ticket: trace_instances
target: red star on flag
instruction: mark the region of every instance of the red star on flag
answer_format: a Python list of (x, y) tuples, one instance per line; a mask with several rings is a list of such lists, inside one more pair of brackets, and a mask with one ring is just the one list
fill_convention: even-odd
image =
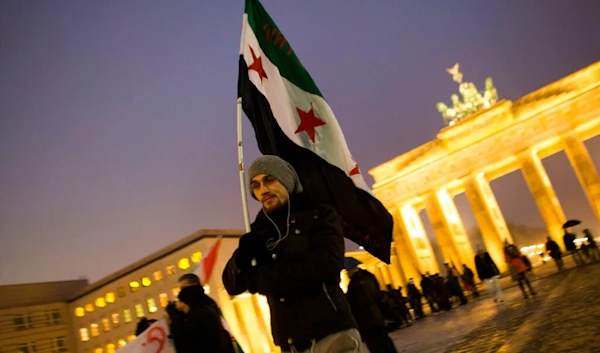
[(349, 173), (350, 176), (357, 175), (361, 174), (360, 173), (360, 170), (358, 164), (355, 165), (355, 166)]
[(297, 111), (301, 120), (300, 124), (295, 132), (295, 134), (305, 131), (313, 143), (315, 142), (315, 127), (321, 126), (327, 124), (322, 120), (315, 116), (313, 109), (311, 105), (311, 109), (307, 112), (305, 112), (298, 108), (296, 108)]
[(268, 80), (268, 78), (264, 69), (262, 65), (262, 58), (256, 56), (254, 51), (251, 46), (250, 48), (249, 46), (252, 56), (253, 62), (248, 68), (249, 71), (253, 70), (257, 72), (262, 83), (263, 77)]

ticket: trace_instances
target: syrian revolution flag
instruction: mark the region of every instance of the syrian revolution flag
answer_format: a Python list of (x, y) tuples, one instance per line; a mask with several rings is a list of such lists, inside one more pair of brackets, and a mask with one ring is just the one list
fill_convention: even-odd
[(242, 108), (254, 127), (259, 149), (264, 154), (277, 155), (292, 164), (298, 173), (305, 191), (316, 201), (332, 205), (341, 216), (346, 237), (362, 246), (369, 252), (389, 264), (393, 222), (392, 217), (380, 202), (373, 196), (349, 150), (342, 131), (333, 112), (309, 74), (302, 65), (289, 43), (258, 0), (246, 0), (240, 49), (238, 96), (242, 98)]
[(176, 353), (172, 340), (169, 339), (169, 326), (164, 318), (159, 320), (152, 325), (141, 334), (121, 348), (116, 351), (118, 353)]

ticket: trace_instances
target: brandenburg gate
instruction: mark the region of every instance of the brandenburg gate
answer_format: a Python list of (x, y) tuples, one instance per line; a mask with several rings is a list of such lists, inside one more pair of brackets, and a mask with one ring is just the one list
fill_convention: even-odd
[[(440, 102), (437, 107), (447, 124), (433, 140), (374, 168), (368, 172), (376, 179), (372, 190), (394, 217), (394, 254), (390, 268), (386, 275), (391, 279), (388, 283), (398, 282), (405, 283), (408, 278), (420, 278), (420, 273), (445, 273), (437, 262), (431, 244), (425, 232), (419, 213), (424, 208), (431, 223), (445, 263), (466, 264), (474, 270), (474, 254), (453, 199), (458, 194), (465, 192), (481, 232), (485, 247), (501, 270), (506, 270), (503, 254), (503, 246), (506, 241), (512, 244), (512, 238), (489, 184), (493, 180), (520, 168), (551, 237), (562, 246), (562, 225), (567, 219), (541, 161), (546, 157), (564, 150), (596, 215), (600, 220), (600, 178), (583, 141), (600, 134), (600, 61), (585, 68), (514, 101), (498, 100), (496, 91), (490, 78), (486, 81), (485, 91), (479, 93), (472, 82), (463, 82), (458, 64), (447, 70), (458, 84), (463, 100), (452, 94), (452, 108)], [(366, 261), (368, 256), (358, 255)]]

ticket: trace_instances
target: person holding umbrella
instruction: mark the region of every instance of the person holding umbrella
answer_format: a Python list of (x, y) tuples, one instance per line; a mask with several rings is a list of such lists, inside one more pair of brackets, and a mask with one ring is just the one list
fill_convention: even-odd
[(571, 253), (576, 264), (579, 265), (584, 265), (584, 260), (579, 252), (577, 247), (574, 242), (576, 237), (575, 234), (571, 233), (569, 229), (581, 223), (579, 220), (568, 220), (563, 226), (564, 234), (563, 239), (566, 251)]

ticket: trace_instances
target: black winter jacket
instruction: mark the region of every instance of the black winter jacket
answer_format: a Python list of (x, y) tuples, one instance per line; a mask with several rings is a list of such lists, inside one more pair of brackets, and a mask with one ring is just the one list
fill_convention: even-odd
[(488, 252), (486, 252), (480, 255), (479, 254), (475, 256), (475, 263), (478, 276), (481, 280), (488, 279), (493, 277), (499, 275), (499, 271), (496, 265), (490, 256)]
[[(223, 272), (223, 283), (229, 295), (238, 295), (248, 290), (247, 282), (255, 283), (258, 293), (265, 295), (270, 306), (272, 334), (276, 345), (289, 352), (292, 344), (298, 352), (310, 348), (311, 340), (319, 340), (330, 334), (357, 327), (343, 292), (339, 285), (344, 256), (344, 238), (340, 218), (332, 207), (325, 205), (316, 205), (299, 195), (293, 195), (290, 202), (290, 224), (288, 236), (273, 251), (276, 256), (268, 256), (268, 260), (249, 270), (244, 270), (237, 267), (235, 259), (239, 249), (233, 255)], [(263, 234), (261, 241), (266, 242), (270, 238), (278, 239), (276, 228), (261, 210), (251, 228), (253, 232)], [(282, 235), (286, 233), (287, 206), (269, 216), (277, 225)]]
[(361, 334), (366, 335), (382, 327), (385, 327), (385, 322), (381, 310), (381, 306), (382, 300), (379, 285), (374, 275), (367, 271), (360, 269), (351, 277), (346, 296), (352, 310), (352, 313), (358, 324)]

